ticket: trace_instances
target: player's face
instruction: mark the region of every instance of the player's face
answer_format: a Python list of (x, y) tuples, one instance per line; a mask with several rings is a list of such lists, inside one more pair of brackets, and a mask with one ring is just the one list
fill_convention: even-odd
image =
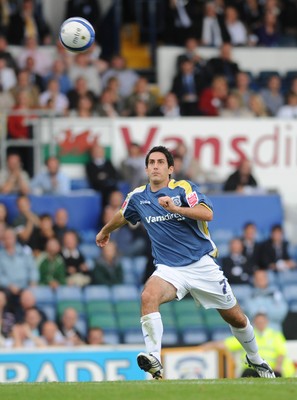
[(159, 152), (154, 152), (149, 156), (148, 165), (146, 169), (147, 174), (150, 182), (154, 184), (160, 184), (164, 182), (165, 184), (168, 180), (169, 174), (173, 173), (173, 166), (169, 167), (168, 164), (166, 157), (163, 153)]

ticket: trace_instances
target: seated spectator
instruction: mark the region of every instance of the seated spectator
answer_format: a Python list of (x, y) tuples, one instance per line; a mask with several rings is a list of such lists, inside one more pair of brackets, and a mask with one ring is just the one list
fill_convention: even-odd
[(53, 228), (56, 236), (62, 246), (62, 244), (63, 238), (65, 233), (69, 230), (68, 221), (69, 223), (69, 217), (68, 212), (66, 208), (59, 208), (55, 211), (54, 218), (54, 224)]
[(262, 24), (257, 28), (254, 32), (257, 38), (257, 46), (272, 47), (278, 47), (280, 44), (280, 38), (281, 38), (279, 29), (278, 24), (278, 17), (275, 13), (270, 11), (266, 11), (264, 15)]
[(105, 89), (104, 89), (99, 100), (97, 108), (97, 112), (100, 117), (107, 117), (111, 118), (118, 117), (119, 115), (119, 111), (117, 108), (116, 100), (113, 91), (107, 88)]
[(229, 43), (223, 43), (220, 49), (220, 54), (218, 57), (214, 57), (209, 60), (206, 65), (206, 71), (207, 79), (210, 84), (214, 78), (219, 75), (224, 76), (230, 88), (234, 87), (235, 83), (236, 76), (239, 71), (239, 67), (238, 67), (237, 63), (232, 60), (232, 45)]
[(108, 80), (112, 77), (116, 77), (118, 79), (120, 87), (119, 88), (119, 92), (120, 96), (125, 97), (129, 96), (132, 93), (134, 86), (139, 78), (136, 72), (131, 69), (127, 68), (125, 58), (120, 55), (114, 55), (111, 60), (110, 64), (110, 68), (103, 74), (102, 79), (102, 85), (104, 89), (107, 85)]
[(90, 118), (96, 116), (95, 105), (93, 100), (90, 96), (86, 95), (85, 96), (81, 96), (78, 101), (77, 108), (71, 111), (70, 116), (82, 118)]
[(43, 214), (39, 216), (39, 225), (37, 226), (35, 225), (31, 235), (28, 240), (27, 244), (32, 249), (33, 253), (36, 258), (43, 252), (45, 251), (47, 242), (50, 239), (55, 238), (55, 232), (53, 228), (53, 220), (50, 214)]
[(30, 289), (25, 289), (21, 292), (19, 300), (19, 304), (15, 312), (15, 317), (17, 322), (22, 323), (25, 321), (25, 318), (27, 311), (33, 309), (31, 308), (37, 309), (41, 317), (40, 326), (41, 327), (43, 323), (47, 320), (46, 314), (38, 307), (36, 303), (36, 299), (33, 293)]
[(15, 100), (13, 96), (10, 91), (4, 91), (2, 86), (0, 83), (0, 109), (5, 113), (9, 113), (15, 105)]
[(16, 75), (14, 69), (10, 67), (7, 67), (6, 62), (4, 56), (0, 56), (0, 70), (1, 82), (1, 86), (3, 91), (8, 91), (14, 87), (16, 85), (17, 81)]
[(257, 227), (254, 223), (250, 222), (248, 222), (244, 225), (243, 229), (243, 233), (241, 238), (243, 246), (243, 254), (251, 265), (256, 269), (258, 268), (258, 258), (259, 254), (260, 242), (257, 241)]
[(45, 80), (46, 84), (51, 80), (53, 79), (58, 81), (59, 82), (60, 92), (65, 95), (72, 89), (72, 83), (67, 73), (65, 64), (63, 60), (61, 59), (56, 59), (53, 63), (50, 73), (46, 76), (44, 80)]
[(76, 232), (72, 230), (67, 230), (64, 235), (62, 242), (62, 249), (61, 254), (63, 258), (65, 266), (66, 277), (66, 281), (68, 285), (84, 286), (90, 283), (90, 276), (87, 264), (85, 258), (79, 249), (79, 240), (78, 236)]
[(214, 47), (220, 47), (223, 42), (223, 38), (226, 28), (223, 22), (223, 15), (218, 13), (218, 7), (215, 1), (207, 1), (204, 6), (204, 11), (202, 21), (202, 26), (201, 41), (202, 45)]
[(248, 0), (244, 2), (242, 11), (243, 13), (243, 21), (244, 21), (251, 32), (255, 31), (261, 24), (262, 23), (263, 13), (263, 9), (261, 5), (262, 4), (259, 4), (258, 0)]
[(251, 111), (246, 107), (241, 105), (241, 100), (240, 95), (234, 92), (232, 92), (228, 94), (224, 108), (221, 109), (219, 113), (220, 117), (227, 118), (246, 118), (253, 117), (253, 115)]
[(38, 108), (39, 106), (39, 97), (40, 91), (38, 87), (30, 82), (29, 75), (29, 73), (25, 70), (20, 70), (18, 73), (17, 78), (17, 82), (15, 86), (11, 88), (10, 92), (11, 92), (15, 99), (15, 103), (17, 100), (17, 96), (20, 91), (26, 91), (27, 95), (28, 95), (29, 107), (32, 108)]
[(279, 108), (279, 109), (276, 116), (279, 118), (290, 119), (297, 118), (297, 93), (291, 92), (287, 95), (287, 100), (285, 104)]
[(240, 95), (241, 105), (244, 107), (249, 107), (249, 104), (250, 98), (253, 92), (250, 89), (250, 79), (249, 75), (245, 72), (243, 71), (239, 71), (236, 75), (235, 86), (233, 90), (232, 89), (232, 93), (236, 93), (239, 97)]
[(133, 91), (125, 100), (124, 105), (124, 109), (121, 115), (130, 115), (136, 104), (139, 100), (146, 103), (148, 113), (151, 113), (155, 107), (157, 102), (156, 96), (151, 92), (148, 84), (148, 80), (144, 77), (140, 77), (136, 82)]
[(250, 297), (244, 302), (243, 307), (249, 318), (253, 319), (258, 312), (263, 312), (268, 315), (270, 327), (278, 331), (282, 331), (282, 324), (288, 312), (288, 305), (281, 291), (271, 284), (270, 285), (268, 272), (263, 270), (257, 270), (254, 272), (253, 283), (253, 289)]
[(134, 106), (134, 107), (129, 115), (131, 117), (143, 118), (148, 117), (150, 116), (148, 108), (147, 103), (141, 100), (137, 100)]
[(4, 33), (0, 33), (0, 58), (4, 58), (6, 62), (6, 66), (9, 68), (12, 68), (16, 73), (18, 68), (16, 62), (16, 61), (10, 50), (7, 40), (7, 38)]
[(34, 12), (35, 6), (33, 0), (24, 0), (21, 4), (21, 9), (15, 8), (14, 13), (10, 16), (10, 20), (7, 36), (10, 44), (17, 45), (22, 45), (25, 39), (32, 38), (36, 38), (40, 44), (49, 44), (51, 40), (50, 37), (51, 32), (49, 26), (45, 20), (42, 14)]
[(123, 100), (124, 102), (123, 96), (120, 95), (120, 83), (117, 77), (113, 76), (107, 80), (106, 89), (110, 90), (112, 92), (112, 96), (114, 103), (115, 106), (118, 111), (121, 112), (123, 107)]
[(47, 347), (58, 346), (65, 346), (66, 344), (66, 340), (65, 338), (58, 328), (57, 324), (55, 322), (51, 321), (47, 321), (43, 324), (41, 333), (42, 333), (41, 337), (45, 346)]
[(143, 167), (145, 164), (145, 157), (142, 151), (141, 146), (136, 143), (130, 143), (128, 150), (128, 154), (127, 158), (122, 161), (121, 166), (121, 172), (124, 180), (129, 184), (131, 189), (133, 189), (146, 183), (147, 181), (147, 176)]
[(222, 268), (226, 277), (231, 284), (249, 284), (254, 271), (254, 267), (245, 256), (243, 253), (243, 244), (240, 238), (233, 238), (229, 244), (229, 254), (221, 259), (221, 264)]
[(173, 158), (174, 158), (174, 170), (172, 174), (171, 173), (171, 178), (177, 181), (187, 179), (187, 175), (185, 172), (183, 163), (183, 159), (179, 154), (175, 154)]
[(61, 171), (59, 159), (54, 156), (50, 156), (46, 161), (46, 170), (43, 172), (41, 172), (34, 176), (31, 182), (31, 189), (34, 194), (48, 194), (65, 195), (70, 192), (70, 178), (62, 171)]
[(284, 234), (282, 226), (277, 224), (272, 227), (271, 230), (269, 239), (262, 242), (259, 251), (259, 266), (261, 269), (274, 271), (279, 272), (296, 268), (296, 263), (290, 256), (288, 250), (288, 241), (284, 239)]
[(92, 91), (96, 96), (99, 96), (102, 90), (102, 84), (98, 69), (95, 65), (93, 65), (87, 52), (82, 52), (84, 53), (79, 53), (75, 55), (74, 59), (74, 63), (68, 68), (68, 75), (73, 85), (79, 77), (83, 77), (86, 81), (88, 90)]
[(45, 89), (45, 84), (44, 77), (39, 74), (35, 69), (35, 59), (29, 55), (25, 61), (25, 65), (24, 69), (28, 74), (30, 83), (38, 88), (39, 92), (43, 92)]
[(21, 159), (19, 155), (14, 153), (10, 153), (12, 154), (8, 154), (6, 164), (6, 170), (2, 170), (0, 173), (0, 193), (5, 194), (28, 194), (30, 191), (30, 178), (28, 174), (22, 167)]
[(203, 80), (201, 75), (195, 71), (194, 63), (190, 60), (185, 60), (180, 64), (180, 69), (173, 81), (172, 87), (171, 91), (178, 97), (181, 109), (182, 115), (189, 116), (198, 114), (197, 105), (198, 98), (200, 93), (203, 86)]
[(43, 77), (47, 76), (50, 72), (52, 67), (53, 62), (53, 58), (50, 54), (43, 51), (38, 45), (38, 43), (35, 37), (29, 37), (25, 39), (24, 45), (20, 47), (18, 54), (17, 62), (20, 69), (26, 68), (26, 64), (28, 57), (32, 57), (34, 61), (34, 72), (39, 75)]
[(39, 284), (49, 286), (54, 289), (61, 285), (65, 285), (66, 281), (66, 268), (65, 263), (63, 258), (60, 254), (61, 249), (60, 244), (54, 236), (53, 238), (48, 239), (45, 246), (45, 250), (39, 259), (38, 264), (40, 275)]
[(42, 347), (43, 343), (41, 339), (37, 336), (34, 335), (31, 331), (30, 327), (24, 322), (20, 323), (16, 323), (12, 329), (11, 336), (7, 339), (6, 340), (5, 347), (10, 348), (29, 348)]
[(100, 145), (95, 143), (90, 150), (90, 155), (91, 159), (86, 165), (86, 174), (91, 188), (101, 193), (102, 197), (102, 203), (103, 205), (107, 204), (108, 198), (111, 192), (117, 189), (117, 185), (119, 180), (119, 175), (117, 171), (110, 160), (107, 159), (105, 155), (105, 149)]
[(108, 285), (121, 284), (124, 282), (123, 271), (122, 266), (117, 254), (117, 247), (115, 242), (111, 241), (101, 250), (101, 256), (95, 260), (95, 264), (94, 268), (91, 272), (91, 276), (92, 278), (91, 283), (94, 285)]
[(224, 106), (227, 98), (228, 92), (228, 87), (227, 80), (222, 76), (216, 76), (212, 82), (211, 87), (204, 89), (201, 93), (198, 104), (198, 108), (201, 114), (205, 116), (219, 116), (220, 111)]
[(284, 102), (284, 98), (281, 92), (281, 80), (279, 76), (278, 75), (274, 75), (270, 77), (269, 78), (267, 82), (267, 87), (262, 89), (260, 92), (260, 94), (262, 97), (266, 106), (269, 115), (274, 116), (277, 114), (279, 109), (283, 106)]
[(194, 64), (194, 68), (196, 73), (201, 73), (206, 63), (206, 60), (199, 55), (198, 50), (198, 40), (194, 37), (190, 37), (186, 39), (185, 46), (185, 52), (178, 56), (177, 58), (177, 62), (176, 71), (180, 71), (181, 66), (184, 61), (190, 61)]
[(29, 239), (32, 234), (34, 229), (39, 227), (40, 220), (38, 215), (34, 213), (31, 209), (31, 203), (29, 197), (25, 196), (26, 195), (22, 195), (17, 198), (16, 202), (18, 211), (18, 212), (12, 223), (20, 243), (24, 244), (28, 243)]
[(239, 46), (246, 45), (248, 42), (248, 37), (246, 28), (243, 23), (239, 18), (238, 12), (236, 8), (232, 6), (227, 6), (225, 10), (225, 16), (224, 21), (225, 25), (230, 37), (230, 43), (234, 46)]
[(87, 81), (85, 77), (79, 76), (75, 81), (74, 88), (68, 91), (67, 95), (69, 102), (69, 109), (72, 110), (77, 109), (80, 97), (89, 96), (92, 100), (94, 103), (96, 99), (96, 97), (93, 91), (93, 90), (88, 88)]
[(31, 253), (27, 251), (21, 246), (17, 244), (16, 235), (13, 229), (7, 228), (4, 233), (3, 242), (3, 249), (0, 250), (0, 265), (1, 287), (7, 291), (10, 304), (14, 311), (18, 304), (21, 291), (30, 286), (34, 286), (38, 283), (39, 275), (36, 265)]
[(90, 328), (88, 329), (87, 338), (87, 344), (90, 345), (100, 345), (104, 344), (104, 334), (103, 330), (99, 327), (93, 327), (95, 328)]
[(8, 224), (8, 210), (5, 204), (1, 202), (0, 203), (0, 223), (4, 223), (5, 225)]
[(159, 107), (157, 107), (153, 110), (151, 115), (154, 116), (162, 116), (168, 118), (177, 118), (181, 116), (181, 112), (178, 101), (177, 97), (174, 93), (170, 92), (166, 94), (162, 103)]
[(10, 336), (12, 329), (15, 323), (15, 317), (14, 315), (9, 308), (6, 292), (2, 289), (0, 289), (0, 347), (2, 347), (2, 344), (6, 338)]
[(252, 173), (252, 166), (250, 160), (244, 158), (240, 163), (237, 169), (229, 176), (225, 182), (223, 187), (223, 191), (234, 191), (244, 193), (250, 190), (250, 188), (257, 188), (258, 184)]
[(39, 95), (39, 103), (40, 107), (54, 111), (57, 116), (63, 116), (67, 115), (69, 104), (67, 96), (63, 94), (60, 90), (59, 81), (56, 79), (50, 79), (47, 84), (47, 89)]
[(58, 326), (60, 331), (64, 337), (66, 346), (77, 346), (85, 344), (85, 339), (82, 334), (76, 327), (76, 326), (78, 319), (77, 311), (73, 308), (70, 307), (65, 309), (58, 323)]
[(116, 190), (112, 192), (111, 193), (109, 197), (108, 202), (107, 208), (108, 207), (114, 211), (114, 213), (115, 213), (120, 210), (121, 207), (124, 201), (124, 198), (123, 194), (120, 190)]
[(262, 96), (256, 93), (252, 93), (249, 99), (249, 108), (252, 112), (254, 117), (259, 118), (264, 117), (268, 117), (268, 114), (266, 106), (262, 97)]

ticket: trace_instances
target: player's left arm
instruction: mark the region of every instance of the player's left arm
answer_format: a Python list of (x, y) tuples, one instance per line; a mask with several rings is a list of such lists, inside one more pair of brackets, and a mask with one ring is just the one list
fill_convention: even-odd
[(193, 207), (186, 207), (176, 206), (173, 201), (171, 197), (167, 196), (163, 196), (158, 199), (160, 205), (170, 212), (179, 214), (187, 218), (204, 221), (211, 221), (213, 218), (213, 211), (206, 204), (202, 202), (198, 204)]

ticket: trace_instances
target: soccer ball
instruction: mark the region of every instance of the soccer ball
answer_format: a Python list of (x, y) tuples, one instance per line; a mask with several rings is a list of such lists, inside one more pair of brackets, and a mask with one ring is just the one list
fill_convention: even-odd
[(72, 52), (82, 52), (88, 49), (93, 43), (95, 39), (95, 32), (93, 27), (86, 19), (79, 17), (75, 17), (65, 20), (62, 25), (60, 29), (60, 33), (59, 37), (62, 44), (66, 49)]

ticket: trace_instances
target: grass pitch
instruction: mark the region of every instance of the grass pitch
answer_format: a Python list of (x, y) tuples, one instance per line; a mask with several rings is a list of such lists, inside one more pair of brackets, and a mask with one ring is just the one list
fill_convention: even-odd
[(162, 399), (169, 400), (252, 400), (256, 399), (267, 400), (297, 400), (297, 379), (264, 379), (246, 378), (244, 379), (192, 380), (136, 381), (125, 381), (89, 383), (30, 383), (0, 384), (0, 397), (4, 400), (99, 400), (160, 400)]

